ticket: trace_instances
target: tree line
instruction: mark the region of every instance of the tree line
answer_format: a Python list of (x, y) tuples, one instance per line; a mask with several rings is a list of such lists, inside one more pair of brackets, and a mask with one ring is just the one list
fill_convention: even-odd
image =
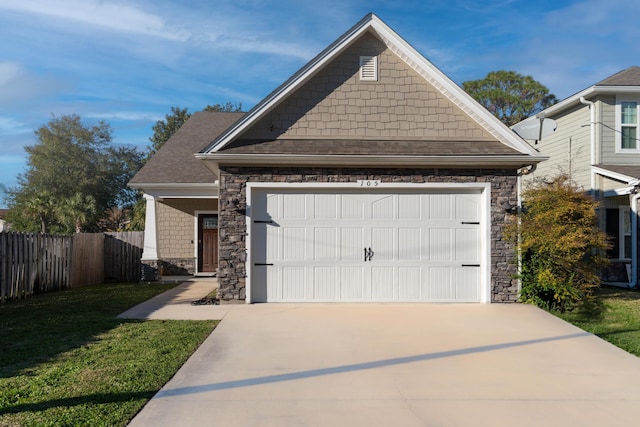
[[(63, 234), (104, 231), (144, 230), (145, 201), (138, 192), (127, 187), (127, 183), (144, 164), (191, 116), (186, 108), (171, 107), (171, 112), (152, 126), (151, 145), (144, 151), (136, 148), (113, 145), (113, 128), (105, 121), (87, 125), (78, 114), (56, 116), (35, 131), (37, 142), (27, 147), (27, 170), (18, 176), (18, 185), (7, 190), (5, 198), (9, 212), (6, 218), (14, 231), (40, 231), (44, 233)], [(489, 74), (483, 79), (464, 82), (462, 86), (470, 95), (508, 126), (512, 125), (552, 105), (557, 101), (546, 87), (532, 78), (512, 71), (496, 71)], [(202, 111), (235, 112), (242, 111), (242, 104), (227, 103), (208, 105)]]
[[(144, 229), (144, 200), (138, 192), (128, 187), (127, 183), (153, 154), (168, 140), (191, 115), (186, 108), (171, 107), (171, 112), (152, 126), (153, 134), (149, 139), (152, 144), (146, 151), (137, 148), (113, 145), (113, 128), (105, 121), (87, 125), (78, 114), (55, 116), (35, 131), (37, 143), (24, 147), (28, 157), (26, 171), (17, 177), (18, 185), (7, 190), (5, 198), (9, 211), (6, 218), (13, 231), (34, 232), (53, 234), (69, 234), (83, 232), (116, 231), (139, 231)], [(206, 106), (204, 111), (241, 111), (241, 104), (226, 103)]]

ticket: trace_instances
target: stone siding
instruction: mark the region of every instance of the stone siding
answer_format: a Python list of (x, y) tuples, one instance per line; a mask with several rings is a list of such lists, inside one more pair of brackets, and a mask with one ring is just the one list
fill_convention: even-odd
[[(272, 140), (278, 139), (347, 138), (400, 139), (419, 138), (423, 140), (455, 139), (460, 140), (494, 140), (483, 128), (443, 95), (374, 36), (369, 34), (364, 36), (324, 68), (315, 76), (242, 135), (242, 139)], [(379, 81), (359, 81), (359, 57), (363, 55), (378, 55)]]
[(244, 168), (220, 166), (219, 218), (220, 235), (218, 279), (219, 283), (219, 296), (223, 301), (244, 300), (246, 285), (246, 182), (288, 182), (292, 183), (315, 182), (355, 182), (360, 179), (374, 179), (389, 183), (470, 183), (487, 182), (491, 184), (491, 302), (513, 302), (517, 300), (518, 286), (515, 278), (516, 270), (514, 245), (503, 239), (503, 226), (512, 218), (502, 207), (506, 201), (514, 206), (517, 202), (517, 178), (515, 170), (415, 169), (361, 169), (339, 168)]

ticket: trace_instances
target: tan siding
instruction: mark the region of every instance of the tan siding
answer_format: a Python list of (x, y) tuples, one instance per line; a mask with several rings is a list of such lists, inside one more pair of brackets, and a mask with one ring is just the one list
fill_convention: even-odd
[[(370, 33), (359, 40), (287, 99), (271, 113), (242, 135), (241, 139), (312, 138), (363, 138), (390, 139), (394, 138), (449, 139), (494, 139), (480, 126), (443, 96)], [(360, 55), (378, 55), (379, 71), (379, 80), (375, 82), (359, 80), (358, 68)]]
[(195, 237), (195, 211), (214, 211), (218, 209), (217, 199), (166, 199), (157, 203), (157, 212), (158, 252), (159, 257), (163, 259), (168, 258), (194, 258), (195, 247), (193, 241)]
[(562, 173), (570, 175), (577, 185), (586, 190), (590, 190), (590, 131), (589, 126), (590, 116), (589, 109), (585, 106), (580, 106), (564, 116), (556, 119), (557, 123), (557, 130), (551, 135), (544, 138), (541, 142), (533, 146), (543, 155), (551, 158), (539, 164), (535, 172), (525, 178), (525, 182), (538, 178), (557, 176)]
[(625, 188), (629, 187), (627, 184), (620, 181), (615, 180), (604, 177), (602, 177), (601, 184), (601, 190), (604, 191), (608, 191), (612, 190)]
[(595, 160), (597, 164), (615, 164), (615, 147), (616, 143), (615, 120), (615, 97), (602, 97), (597, 100), (597, 109), (599, 117), (596, 120), (597, 123), (596, 132), (599, 144), (599, 158)]
[[(599, 104), (601, 107), (601, 120), (602, 124), (600, 132), (602, 140), (602, 157), (600, 163), (614, 165), (636, 165), (640, 164), (640, 153), (616, 153), (616, 137), (617, 131), (615, 130), (616, 122), (615, 108), (616, 102), (616, 98), (612, 95), (611, 97), (601, 98)], [(627, 97), (624, 99), (632, 99), (632, 97)]]

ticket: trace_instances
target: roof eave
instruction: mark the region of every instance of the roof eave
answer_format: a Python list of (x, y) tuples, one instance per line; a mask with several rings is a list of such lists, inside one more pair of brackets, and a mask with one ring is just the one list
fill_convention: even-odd
[(197, 158), (209, 164), (208, 167), (217, 170), (220, 164), (232, 166), (282, 166), (286, 165), (305, 166), (337, 166), (362, 167), (437, 167), (460, 168), (494, 168), (511, 167), (518, 168), (536, 164), (549, 158), (542, 156), (519, 155), (449, 156), (400, 156), (378, 155), (310, 155), (276, 154), (236, 154), (204, 153), (196, 155)]
[(549, 117), (552, 117), (559, 113), (580, 103), (580, 98), (590, 99), (599, 95), (614, 94), (640, 94), (640, 86), (602, 86), (594, 85), (577, 93), (542, 111), (538, 114), (544, 114)]
[(210, 183), (129, 183), (128, 187), (141, 191), (158, 199), (173, 198), (217, 198), (219, 188), (218, 181)]

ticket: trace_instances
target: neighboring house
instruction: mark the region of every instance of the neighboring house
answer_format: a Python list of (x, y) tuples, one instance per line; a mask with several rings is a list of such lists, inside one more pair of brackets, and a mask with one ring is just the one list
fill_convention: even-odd
[[(147, 225), (143, 260), (151, 271), (175, 269), (191, 274), (206, 271), (205, 265), (216, 264), (220, 298), (225, 302), (320, 301), (454, 301), (485, 302), (516, 301), (518, 290), (513, 244), (503, 239), (503, 226), (511, 220), (510, 208), (518, 203), (519, 172), (545, 160), (372, 13), (339, 38), (246, 114), (196, 113), (134, 177), (130, 185), (143, 191), (147, 200)], [(205, 231), (217, 225), (217, 259), (207, 260)], [(203, 249), (190, 241), (202, 241)]]
[(630, 284), (634, 287), (637, 283), (637, 221), (637, 212), (638, 186), (640, 182), (640, 145), (638, 127), (640, 120), (640, 67), (634, 66), (621, 71), (546, 109), (540, 115), (557, 122), (557, 130), (534, 145), (541, 155), (548, 156), (549, 160), (541, 164), (526, 180), (566, 174), (580, 187), (594, 195), (603, 204), (599, 214), (601, 228), (609, 234), (612, 240), (612, 247), (608, 254), (612, 264), (603, 274), (603, 280), (607, 283)]

